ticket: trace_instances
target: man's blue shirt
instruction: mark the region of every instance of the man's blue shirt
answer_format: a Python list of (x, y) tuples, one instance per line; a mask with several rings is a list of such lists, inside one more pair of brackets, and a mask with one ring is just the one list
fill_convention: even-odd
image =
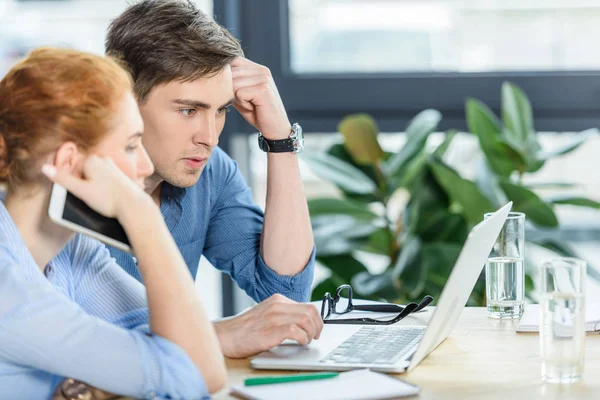
[[(201, 254), (205, 256), (210, 263), (220, 270), (230, 275), (245, 292), (255, 300), (260, 302), (276, 292), (297, 301), (308, 301), (310, 293), (310, 286), (313, 280), (315, 257), (314, 249), (304, 270), (293, 277), (279, 275), (266, 265), (260, 253), (260, 245), (264, 216), (262, 211), (253, 201), (251, 192), (236, 164), (224, 151), (217, 147), (213, 151), (209, 160), (197, 183), (189, 188), (177, 188), (163, 181), (161, 191), (161, 211), (168, 227), (186, 262), (191, 273), (195, 278)], [(126, 252), (110, 247), (110, 253), (129, 274), (141, 281), (141, 276), (137, 268), (135, 258)]]

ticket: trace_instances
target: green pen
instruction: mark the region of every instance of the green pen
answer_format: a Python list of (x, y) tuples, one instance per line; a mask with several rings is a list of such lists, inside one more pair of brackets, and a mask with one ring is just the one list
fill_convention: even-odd
[(247, 378), (244, 382), (245, 386), (250, 386), (270, 384), (274, 384), (291, 382), (313, 380), (334, 378), (340, 374), (337, 372), (327, 372), (323, 373), (298, 374), (294, 375), (274, 376), (269, 377)]

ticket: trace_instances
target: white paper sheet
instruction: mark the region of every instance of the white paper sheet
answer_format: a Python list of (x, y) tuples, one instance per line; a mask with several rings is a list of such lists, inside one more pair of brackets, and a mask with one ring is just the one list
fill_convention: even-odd
[[(516, 328), (516, 332), (539, 332), (540, 326), (540, 308), (539, 304), (527, 304), (524, 313)], [(596, 302), (586, 304), (585, 315), (585, 322), (586, 332), (596, 332), (600, 331), (600, 303)]]
[(328, 379), (252, 386), (233, 386), (232, 392), (247, 399), (264, 400), (308, 400), (368, 400), (397, 398), (418, 395), (419, 388), (391, 376), (364, 369), (341, 373), (336, 377)]

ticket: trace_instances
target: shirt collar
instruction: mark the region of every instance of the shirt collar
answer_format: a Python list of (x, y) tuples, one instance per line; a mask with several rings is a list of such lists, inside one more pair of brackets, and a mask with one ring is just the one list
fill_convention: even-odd
[(25, 246), (25, 243), (20, 233), (7, 209), (4, 203), (4, 197), (3, 195), (0, 204), (0, 234), (4, 240), (3, 241), (4, 243), (8, 243), (12, 245)]
[(171, 200), (171, 199), (175, 200), (180, 205), (187, 192), (187, 188), (183, 188), (172, 185), (165, 181), (161, 182), (161, 201), (166, 199)]
[(16, 260), (21, 266), (27, 267), (26, 269), (29, 273), (33, 272), (40, 275), (41, 273), (21, 234), (9, 213), (4, 204), (5, 194), (1, 194), (0, 197), (0, 242), (9, 250)]

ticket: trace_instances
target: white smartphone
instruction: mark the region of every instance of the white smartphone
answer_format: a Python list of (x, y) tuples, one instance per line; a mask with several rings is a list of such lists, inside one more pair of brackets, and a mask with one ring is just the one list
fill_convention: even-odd
[(127, 235), (117, 219), (113, 218), (108, 218), (94, 211), (81, 200), (70, 193), (63, 187), (54, 183), (51, 196), (48, 213), (52, 221), (62, 226), (72, 230), (92, 237), (109, 245), (127, 252), (132, 253), (132, 250)]

